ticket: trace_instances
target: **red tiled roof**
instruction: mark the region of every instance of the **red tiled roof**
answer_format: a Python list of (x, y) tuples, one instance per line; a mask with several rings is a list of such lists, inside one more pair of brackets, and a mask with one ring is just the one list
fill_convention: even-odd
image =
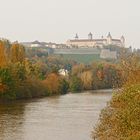
[(106, 39), (91, 39), (93, 40), (87, 39), (81, 39), (77, 40), (69, 40), (72, 42), (86, 42), (99, 41), (106, 41)]
[(112, 41), (122, 41), (119, 39), (112, 39)]
[[(107, 39), (91, 39), (93, 40), (87, 39), (79, 39), (75, 40), (68, 40), (71, 42), (89, 42), (96, 41), (94, 42), (103, 41), (107, 41)], [(112, 39), (112, 41), (122, 42), (121, 41), (120, 39)]]

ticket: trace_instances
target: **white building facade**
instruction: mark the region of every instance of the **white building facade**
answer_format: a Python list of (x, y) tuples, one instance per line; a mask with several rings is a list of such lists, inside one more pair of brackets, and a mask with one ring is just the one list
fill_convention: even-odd
[(79, 39), (78, 34), (76, 34), (75, 39), (71, 40), (68, 40), (66, 43), (67, 46), (76, 47), (102, 47), (108, 45), (114, 45), (120, 47), (125, 47), (125, 40), (124, 36), (120, 36), (122, 37), (118, 39), (113, 39), (110, 33), (109, 32), (107, 36), (105, 39), (102, 35), (101, 39), (94, 39), (92, 33), (89, 33), (88, 35), (88, 39)]

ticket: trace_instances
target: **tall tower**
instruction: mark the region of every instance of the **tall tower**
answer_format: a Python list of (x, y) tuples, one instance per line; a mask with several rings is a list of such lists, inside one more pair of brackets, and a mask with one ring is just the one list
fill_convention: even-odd
[(93, 39), (93, 36), (91, 32), (88, 34), (88, 39), (91, 40)]
[(79, 38), (77, 33), (76, 32), (75, 40), (78, 40)]
[(122, 47), (125, 47), (125, 40), (124, 36), (121, 36), (120, 41), (121, 39)]
[(112, 37), (109, 31), (107, 38), (107, 44), (112, 44)]

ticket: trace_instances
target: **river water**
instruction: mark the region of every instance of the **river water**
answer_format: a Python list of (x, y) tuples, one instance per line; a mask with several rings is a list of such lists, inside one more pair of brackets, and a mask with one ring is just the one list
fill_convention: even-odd
[(0, 105), (0, 140), (91, 140), (91, 132), (96, 124), (101, 110), (111, 98), (112, 94), (112, 90), (102, 90), (97, 92), (93, 91), (86, 91), (88, 92), (74, 94), (70, 93), (63, 96), (49, 97), (27, 101), (19, 101), (3, 105)]

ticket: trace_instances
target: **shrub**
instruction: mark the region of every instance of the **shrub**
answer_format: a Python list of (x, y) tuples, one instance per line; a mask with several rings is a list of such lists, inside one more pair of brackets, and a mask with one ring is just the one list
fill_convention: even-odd
[(94, 133), (93, 134), (93, 138), (95, 135), (97, 139), (102, 140), (106, 139), (109, 140), (131, 140), (136, 140), (140, 139), (140, 115), (140, 84), (136, 84), (125, 88), (117, 94), (115, 94), (111, 101), (108, 105), (102, 112), (100, 118), (100, 122), (96, 128)]
[(3, 88), (4, 85), (5, 88), (1, 91), (0, 92), (0, 98), (4, 99), (2, 100), (7, 100), (16, 99), (15, 88), (16, 90), (16, 82), (13, 78), (11, 72), (10, 74), (10, 69), (8, 68), (0, 68), (0, 83)]
[(70, 91), (73, 92), (77, 92), (82, 90), (82, 84), (81, 79), (75, 76), (73, 76), (70, 80)]

